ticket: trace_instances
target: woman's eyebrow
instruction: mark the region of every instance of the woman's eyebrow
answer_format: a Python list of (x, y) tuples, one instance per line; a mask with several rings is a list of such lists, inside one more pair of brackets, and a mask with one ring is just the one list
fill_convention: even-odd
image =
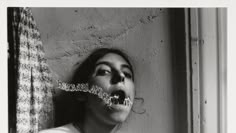
[(122, 63), (122, 68), (126, 68), (130, 70), (132, 73), (132, 70), (130, 66), (131, 65), (123, 64)]
[[(113, 64), (109, 62), (105, 61), (101, 61), (95, 64), (96, 66), (101, 65), (103, 64), (108, 66), (113, 67)], [(131, 71), (132, 71), (131, 67), (127, 64), (123, 64), (122, 63), (121, 68), (126, 68), (130, 70)]]
[(109, 62), (103, 61), (101, 61), (97, 63), (94, 65), (96, 66), (104, 64), (103, 65), (111, 66), (113, 65)]

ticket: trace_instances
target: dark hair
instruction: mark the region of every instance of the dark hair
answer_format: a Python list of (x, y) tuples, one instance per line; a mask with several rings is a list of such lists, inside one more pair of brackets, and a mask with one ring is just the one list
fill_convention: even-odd
[[(112, 53), (119, 55), (124, 58), (124, 59), (129, 65), (131, 67), (131, 71), (133, 76), (134, 81), (134, 77), (133, 68), (130, 62), (128, 57), (124, 52), (119, 49), (113, 48), (98, 48), (91, 52), (91, 53), (83, 62), (79, 64), (78, 68), (75, 71), (72, 78), (70, 83), (75, 85), (79, 83), (81, 84), (86, 83), (89, 81), (91, 75), (94, 71), (96, 62), (107, 54)], [(60, 108), (61, 112), (56, 115), (60, 118), (56, 120), (56, 126), (59, 126), (70, 122), (77, 121), (83, 123), (84, 118), (86, 110), (86, 102), (83, 101), (79, 102), (75, 98), (82, 97), (86, 97), (88, 93), (78, 92), (65, 92), (63, 96), (62, 106), (63, 105), (67, 107), (62, 107)], [(60, 106), (62, 105), (57, 105)], [(65, 110), (67, 111), (62, 111)]]

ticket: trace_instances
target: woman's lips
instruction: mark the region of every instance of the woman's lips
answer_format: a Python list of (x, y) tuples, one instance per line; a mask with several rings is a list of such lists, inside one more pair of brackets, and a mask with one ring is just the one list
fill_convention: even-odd
[(119, 90), (112, 91), (111, 96), (110, 94), (110, 99), (112, 103), (113, 104), (117, 105), (118, 104), (126, 106), (131, 106), (132, 104), (132, 103), (129, 96), (127, 96), (126, 92), (122, 90), (119, 89)]
[(123, 104), (126, 97), (126, 95), (124, 91), (122, 90), (116, 90), (118, 91), (113, 91), (111, 94), (111, 102), (115, 104)]
[(131, 100), (127, 100), (130, 98), (126, 98), (128, 99), (123, 101), (125, 102), (122, 104), (112, 104), (109, 106), (108, 107), (109, 110), (118, 111), (122, 111), (129, 110), (132, 104), (131, 102), (127, 102)]

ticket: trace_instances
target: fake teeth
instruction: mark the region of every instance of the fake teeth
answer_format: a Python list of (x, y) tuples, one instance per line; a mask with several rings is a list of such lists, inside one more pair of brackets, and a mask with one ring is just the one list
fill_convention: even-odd
[(122, 104), (126, 106), (131, 106), (132, 104), (131, 100), (129, 99), (131, 98), (125, 98), (125, 99), (121, 101), (119, 98), (119, 96), (115, 95), (110, 98), (113, 105), (114, 104)]
[(96, 95), (105, 102), (107, 106), (112, 106), (114, 104), (122, 104), (126, 106), (132, 106), (133, 103), (132, 102), (129, 97), (126, 97), (125, 99), (125, 93), (122, 91), (117, 91), (110, 95), (108, 93), (104, 92), (102, 88), (97, 86), (92, 86), (89, 90), (89, 88), (88, 84), (77, 84), (77, 86), (76, 86), (73, 84), (69, 84), (62, 82), (58, 80), (58, 88), (63, 90), (66, 91), (74, 92), (75, 91), (86, 92), (91, 94)]
[(128, 98), (125, 99), (123, 104), (126, 106), (132, 106), (132, 103), (130, 99)]
[(114, 95), (115, 100), (116, 99), (119, 99), (119, 96), (118, 95)]

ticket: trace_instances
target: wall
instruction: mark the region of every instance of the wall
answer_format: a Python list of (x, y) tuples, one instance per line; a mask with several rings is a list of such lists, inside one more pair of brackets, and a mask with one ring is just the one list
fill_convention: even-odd
[(175, 95), (174, 76), (173, 55), (172, 46), (174, 43), (170, 20), (170, 9), (126, 9), (78, 8), (32, 8), (33, 13), (40, 31), (48, 63), (53, 71), (55, 79), (60, 79), (64, 81), (69, 80), (75, 67), (75, 63), (80, 61), (92, 50), (97, 47), (118, 47), (124, 49), (132, 58), (135, 65), (136, 77), (136, 91), (137, 95), (144, 98), (144, 103), (136, 106), (139, 111), (143, 109), (147, 111), (143, 114), (137, 114), (133, 113), (128, 121), (120, 130), (127, 133), (133, 132), (140, 133), (174, 133), (178, 122), (176, 115), (177, 110)]

